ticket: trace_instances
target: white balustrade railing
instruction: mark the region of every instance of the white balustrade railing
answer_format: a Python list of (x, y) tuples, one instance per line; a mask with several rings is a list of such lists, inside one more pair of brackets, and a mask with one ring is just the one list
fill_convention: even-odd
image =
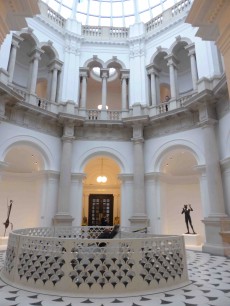
[(55, 11), (53, 10), (49, 7), (48, 8), (47, 15), (48, 19), (55, 23), (58, 26), (64, 28), (66, 22), (65, 18), (64, 18), (59, 14)]
[(121, 120), (122, 114), (122, 112), (120, 111), (115, 111), (109, 110), (111, 111), (107, 111), (107, 119), (110, 120)]
[[(82, 35), (86, 37), (109, 39), (109, 40), (114, 39), (127, 39), (129, 36), (129, 28), (121, 27), (110, 27), (94, 26), (82, 25)], [(193, 0), (182, 0), (167, 10), (170, 10), (170, 14), (164, 14), (164, 12), (154, 18), (145, 24), (146, 32), (151, 32), (163, 25), (170, 22), (170, 18), (173, 18), (185, 12), (190, 7)], [(50, 20), (58, 26), (65, 29), (66, 20), (58, 13), (52, 9), (47, 5), (47, 9), (42, 13)]]
[(127, 39), (129, 34), (129, 29), (124, 27), (111, 27), (110, 29), (109, 36), (110, 38)]
[(87, 110), (87, 119), (90, 120), (100, 120), (101, 114), (100, 110)]
[(84, 25), (86, 26), (82, 26), (82, 35), (84, 36), (97, 37), (101, 37), (102, 35), (102, 27), (96, 26), (88, 26)]
[(105, 39), (109, 39), (107, 40), (114, 39), (127, 39), (128, 37), (129, 29), (124, 27), (115, 27), (95, 26), (91, 26), (86, 25), (82, 26), (82, 35), (86, 37), (98, 38)]
[[(50, 111), (54, 113), (58, 113), (60, 104), (56, 103), (52, 103), (48, 100), (44, 98), (36, 96), (35, 100), (30, 101), (30, 95), (26, 89), (11, 83), (9, 86), (10, 88), (22, 97), (23, 102), (34, 105), (42, 109)], [(160, 104), (153, 107), (150, 107), (149, 112), (150, 116), (158, 115), (176, 109), (183, 107), (183, 104), (191, 98), (196, 93), (189, 91), (188, 94), (178, 97), (177, 100), (165, 102), (161, 102)], [(87, 109), (86, 112), (86, 119), (94, 121), (96, 120), (100, 120), (117, 121), (122, 120), (122, 114), (125, 112), (114, 110), (106, 110), (106, 117), (102, 118), (101, 114), (101, 110), (95, 109)], [(128, 116), (132, 116), (128, 109), (125, 113), (126, 117)], [(156, 109), (153, 113), (151, 109)], [(171, 103), (173, 103), (173, 107), (171, 107)], [(34, 96), (31, 97), (34, 99)], [(64, 111), (62, 108), (62, 112)]]
[(189, 8), (191, 6), (192, 0), (183, 0), (177, 3), (171, 8), (172, 12), (172, 15), (173, 17), (178, 15), (182, 13), (188, 9), (186, 8)]
[(161, 25), (162, 25), (163, 21), (163, 16), (162, 14), (152, 19), (148, 22), (146, 24), (146, 32), (150, 32)]
[(20, 288), (28, 287), (43, 292), (47, 291), (56, 293), (60, 292), (69, 293), (76, 295), (89, 294), (99, 295), (104, 293), (118, 296), (120, 294), (159, 290), (189, 284), (188, 278), (185, 249), (183, 236), (155, 236), (150, 234), (134, 232), (130, 230), (121, 230), (114, 239), (97, 239), (104, 227), (97, 227), (83, 226), (85, 227), (45, 228), (17, 230), (10, 233), (4, 266), (1, 272), (1, 277), (5, 282), (9, 282)]
[(146, 33), (151, 32), (157, 29), (162, 26), (170, 24), (170, 20), (173, 19), (175, 20), (175, 17), (179, 17), (179, 15), (186, 13), (187, 9), (191, 6), (193, 0), (182, 0), (170, 8), (168, 10), (157, 16), (148, 22), (147, 22), (145, 26), (146, 28)]
[(28, 90), (27, 89), (16, 85), (11, 83), (8, 83), (8, 85), (12, 90), (18, 94), (23, 98), (25, 99), (27, 94), (28, 94)]

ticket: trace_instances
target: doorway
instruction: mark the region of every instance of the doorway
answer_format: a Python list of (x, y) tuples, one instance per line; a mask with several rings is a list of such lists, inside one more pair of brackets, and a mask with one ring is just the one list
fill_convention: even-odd
[(89, 196), (89, 200), (88, 221), (88, 225), (91, 226), (100, 226), (101, 224), (101, 219), (104, 214), (105, 214), (108, 221), (108, 225), (112, 226), (113, 224), (113, 212), (114, 198), (113, 194), (90, 194)]

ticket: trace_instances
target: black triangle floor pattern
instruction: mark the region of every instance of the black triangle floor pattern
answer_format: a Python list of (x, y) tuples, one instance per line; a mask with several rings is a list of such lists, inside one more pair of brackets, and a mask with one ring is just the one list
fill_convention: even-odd
[[(205, 253), (188, 250), (186, 252), (190, 284), (177, 289), (159, 292), (155, 292), (142, 293), (138, 296), (133, 294), (122, 296), (116, 296), (110, 297), (106, 296), (84, 297), (76, 297), (41, 294), (32, 291), (32, 289), (24, 290), (8, 285), (0, 278), (0, 306), (33, 306), (79, 306), (83, 305), (104, 306), (118, 305), (125, 306), (157, 306), (161, 305), (180, 306), (230, 306), (230, 258), (219, 256), (215, 256)], [(0, 251), (0, 270), (4, 263), (4, 259), (5, 251)]]

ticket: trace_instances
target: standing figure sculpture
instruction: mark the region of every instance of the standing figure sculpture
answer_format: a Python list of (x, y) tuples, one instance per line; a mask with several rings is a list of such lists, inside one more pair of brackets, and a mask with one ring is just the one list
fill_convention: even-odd
[(8, 227), (10, 223), (11, 225), (11, 231), (13, 227), (13, 225), (9, 220), (10, 215), (13, 202), (14, 201), (10, 200), (10, 204), (8, 206), (8, 202), (7, 204), (8, 208), (7, 217), (6, 221), (3, 223), (5, 225), (5, 229), (4, 236), (5, 238), (6, 230)]
[(187, 229), (187, 233), (185, 234), (190, 234), (189, 229), (189, 224), (193, 232), (193, 234), (196, 234), (196, 232), (195, 232), (193, 227), (191, 218), (190, 214), (191, 210), (192, 212), (193, 210), (191, 206), (191, 204), (189, 204), (189, 208), (188, 209), (188, 205), (185, 204), (182, 210), (181, 214), (185, 214), (185, 221)]

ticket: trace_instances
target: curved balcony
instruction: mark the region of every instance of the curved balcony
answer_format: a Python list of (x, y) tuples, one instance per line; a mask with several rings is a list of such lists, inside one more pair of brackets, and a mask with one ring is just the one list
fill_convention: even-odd
[(43, 292), (63, 292), (78, 295), (87, 294), (87, 296), (94, 295), (99, 295), (103, 293), (120, 295), (128, 293), (134, 294), (139, 292), (173, 288), (188, 284), (188, 279), (185, 248), (183, 236), (155, 236), (151, 234), (135, 232), (130, 228), (123, 228), (114, 239), (103, 239), (103, 246), (101, 247), (102, 240), (98, 238), (104, 227), (56, 227), (54, 228), (32, 228), (12, 231), (9, 238), (4, 267), (1, 272), (1, 276), (4, 280), (18, 287), (28, 287)]

